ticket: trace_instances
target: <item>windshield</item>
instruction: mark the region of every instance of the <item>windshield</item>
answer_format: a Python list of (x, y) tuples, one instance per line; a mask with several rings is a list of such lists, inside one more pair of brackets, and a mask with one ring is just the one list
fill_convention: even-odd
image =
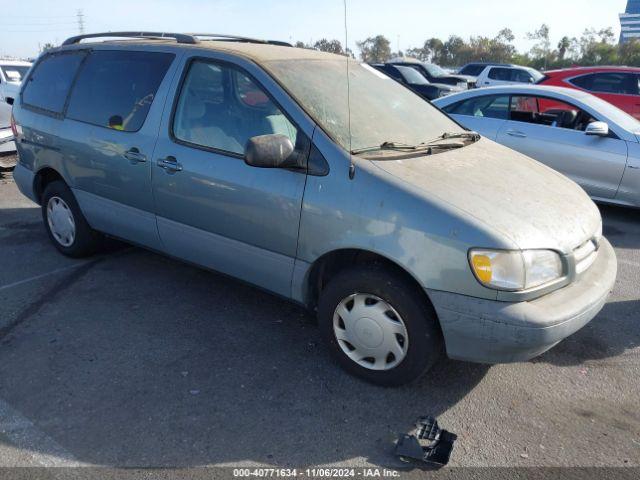
[(535, 69), (527, 68), (527, 70), (532, 76), (534, 80), (534, 83), (536, 83), (543, 79), (544, 77), (544, 75)]
[(426, 79), (420, 72), (415, 69), (411, 67), (400, 66), (395, 67), (401, 72), (404, 78), (408, 83), (416, 85), (425, 85), (430, 83)]
[(24, 77), (27, 73), (30, 67), (28, 66), (19, 66), (5, 65), (1, 65), (0, 69), (8, 82), (13, 82), (20, 83)]
[(434, 64), (423, 64), (429, 73), (431, 75), (435, 77), (440, 77), (447, 76), (448, 74), (445, 70), (438, 66)]
[[(378, 146), (385, 142), (400, 142), (411, 145), (430, 140), (446, 132), (464, 132), (460, 127), (428, 102), (374, 68), (351, 60), (349, 78), (352, 135), (351, 149), (355, 150)], [(272, 74), (296, 99), (299, 103), (339, 145), (349, 151), (349, 121), (346, 74), (346, 59), (312, 59), (268, 61), (263, 64)]]
[(473, 76), (479, 76), (486, 67), (486, 65), (468, 65), (464, 67), (459, 71), (459, 74)]

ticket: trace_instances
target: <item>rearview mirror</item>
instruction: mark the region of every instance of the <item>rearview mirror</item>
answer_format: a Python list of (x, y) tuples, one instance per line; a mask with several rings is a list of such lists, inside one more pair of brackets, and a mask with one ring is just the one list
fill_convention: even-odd
[(587, 127), (585, 133), (589, 136), (596, 136), (605, 137), (609, 135), (609, 125), (605, 122), (591, 122)]
[(279, 134), (271, 134), (252, 137), (247, 142), (244, 159), (246, 164), (256, 167), (267, 168), (288, 168), (297, 167), (297, 156), (293, 156), (294, 147), (291, 141), (287, 136)]

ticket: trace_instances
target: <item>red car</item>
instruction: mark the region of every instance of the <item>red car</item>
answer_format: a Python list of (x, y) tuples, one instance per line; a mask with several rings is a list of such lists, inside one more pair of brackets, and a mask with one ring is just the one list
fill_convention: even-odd
[(609, 102), (640, 120), (640, 68), (624, 67), (581, 67), (545, 72), (545, 77), (537, 84), (566, 87), (586, 91)]

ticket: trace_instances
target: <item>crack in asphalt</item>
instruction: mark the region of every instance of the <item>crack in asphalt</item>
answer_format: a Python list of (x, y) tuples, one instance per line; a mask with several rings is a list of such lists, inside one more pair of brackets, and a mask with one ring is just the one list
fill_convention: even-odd
[(53, 301), (62, 293), (70, 288), (89, 272), (90, 269), (106, 259), (103, 257), (88, 262), (74, 270), (68, 275), (61, 279), (26, 308), (17, 315), (15, 319), (4, 326), (0, 328), (0, 341), (4, 340), (13, 330), (33, 316), (38, 313), (45, 304)]

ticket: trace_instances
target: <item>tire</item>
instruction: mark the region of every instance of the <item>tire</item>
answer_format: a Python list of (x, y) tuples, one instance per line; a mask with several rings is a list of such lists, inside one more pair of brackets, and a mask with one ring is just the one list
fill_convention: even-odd
[[(415, 381), (428, 371), (442, 355), (444, 342), (435, 311), (422, 292), (401, 272), (375, 264), (353, 267), (338, 273), (321, 292), (318, 307), (318, 323), (323, 337), (337, 361), (346, 371), (371, 383), (387, 387), (399, 386)], [(384, 353), (357, 361), (361, 357), (369, 352)], [(385, 357), (384, 352), (388, 349), (392, 351)]]
[(69, 188), (63, 181), (57, 180), (48, 184), (43, 192), (41, 206), (44, 225), (50, 240), (61, 253), (72, 258), (80, 258), (88, 256), (96, 252), (102, 241), (102, 236), (90, 227), (81, 211), (73, 194)]

